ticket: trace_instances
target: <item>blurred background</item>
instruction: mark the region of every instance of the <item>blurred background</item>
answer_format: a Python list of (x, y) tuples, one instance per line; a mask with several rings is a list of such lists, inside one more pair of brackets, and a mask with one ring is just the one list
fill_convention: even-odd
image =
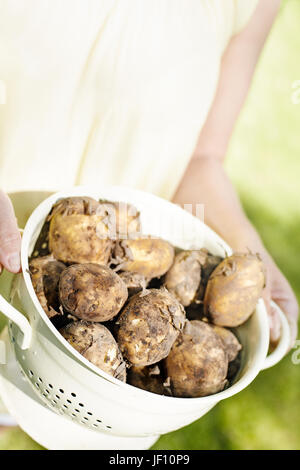
[[(260, 233), (267, 247), (277, 263), (290, 282), (300, 302), (300, 94), (300, 4), (299, 0), (285, 0), (260, 60), (249, 97), (232, 139), (226, 165), (228, 171), (238, 190), (247, 214)], [(250, 386), (238, 395), (219, 404), (199, 421), (179, 431), (163, 436), (153, 448), (158, 449), (215, 449), (300, 449), (300, 366), (292, 363), (292, 351), (279, 365), (260, 374)], [(40, 449), (40, 447), (18, 428), (5, 428), (0, 431), (0, 450), (11, 449)]]

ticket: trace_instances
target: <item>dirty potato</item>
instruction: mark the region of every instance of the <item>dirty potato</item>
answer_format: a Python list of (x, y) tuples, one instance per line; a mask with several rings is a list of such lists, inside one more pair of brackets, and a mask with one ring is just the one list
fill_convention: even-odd
[(215, 331), (222, 341), (224, 348), (228, 358), (228, 361), (231, 362), (235, 360), (239, 352), (242, 348), (242, 346), (233, 332), (226, 328), (214, 325), (211, 325), (214, 331)]
[(150, 289), (145, 295), (139, 294), (132, 297), (121, 313), (117, 323), (117, 340), (123, 355), (131, 364), (138, 366), (145, 366), (157, 363), (168, 355), (171, 348), (174, 342), (183, 328), (185, 321), (185, 313), (183, 308), (176, 298), (165, 289)]
[(75, 265), (69, 267), (61, 274), (59, 285), (59, 295), (62, 304), (67, 311), (79, 319), (97, 322), (102, 322), (110, 320), (117, 315), (127, 300), (128, 294), (126, 286), (120, 277), (109, 268), (101, 265), (88, 263)]
[(166, 241), (159, 239), (145, 237), (145, 238), (118, 241), (115, 248), (115, 261), (118, 265), (118, 269), (131, 272), (139, 273), (149, 280), (153, 278), (160, 277), (166, 273), (172, 265), (174, 258), (174, 249), (172, 245)]
[(201, 266), (201, 276), (197, 291), (194, 296), (192, 302), (185, 306), (186, 310), (187, 318), (190, 320), (202, 320), (204, 317), (203, 300), (204, 294), (209, 277), (212, 272), (222, 260), (222, 258), (211, 254), (206, 249), (202, 248), (199, 252), (199, 258)]
[(203, 255), (204, 259), (201, 266), (201, 280), (197, 294), (197, 300), (199, 301), (203, 301), (204, 295), (209, 278), (211, 274), (216, 268), (223, 260), (223, 258), (222, 257), (213, 255), (206, 250), (201, 250), (201, 251)]
[(124, 271), (119, 273), (119, 277), (122, 279), (126, 286), (128, 290), (128, 297), (131, 297), (136, 294), (146, 289), (148, 283), (144, 276), (138, 273)]
[(126, 366), (118, 346), (114, 338), (107, 328), (98, 323), (93, 323), (85, 321), (79, 321), (70, 324), (60, 330), (60, 332), (65, 339), (85, 358), (105, 372), (126, 383)]
[(239, 353), (238, 355), (234, 360), (230, 362), (228, 368), (227, 379), (230, 385), (234, 382), (237, 377), (241, 367), (241, 356)]
[(195, 320), (196, 321), (187, 322), (182, 333), (175, 342), (170, 353), (164, 362), (166, 373), (170, 380), (171, 389), (174, 396), (179, 397), (200, 397), (210, 395), (219, 392), (224, 389), (227, 382), (226, 378), (228, 367), (228, 360), (221, 340), (209, 324), (204, 322)]
[(250, 253), (248, 254), (235, 254), (224, 259), (213, 272), (210, 277), (206, 288), (204, 300), (204, 310), (206, 315), (212, 323), (220, 326), (235, 327), (244, 323), (251, 315), (255, 309), (257, 302), (261, 295), (265, 284), (265, 277), (263, 264), (259, 257)]
[(164, 380), (162, 374), (158, 365), (153, 365), (155, 366), (141, 367), (134, 366), (129, 369), (127, 375), (127, 383), (136, 387), (156, 394), (165, 395), (169, 395), (169, 391), (164, 385)]
[(112, 208), (110, 212), (114, 214), (114, 225), (113, 229), (118, 239), (129, 238), (137, 236), (141, 231), (141, 227), (140, 214), (138, 210), (133, 205), (126, 203), (122, 202), (100, 201), (100, 204), (103, 204)]
[(43, 309), (49, 318), (52, 318), (61, 314), (59, 310), (60, 308), (60, 304), (58, 292), (58, 288), (60, 276), (66, 267), (63, 263), (56, 261), (51, 255), (32, 259), (29, 264), (29, 269), (34, 290)]
[(55, 204), (49, 217), (50, 222), (49, 231), (49, 247), (50, 251), (56, 259), (68, 264), (79, 263), (91, 263), (108, 264), (114, 242), (109, 238), (110, 222), (110, 211), (104, 205), (89, 197), (71, 197), (59, 201)]
[(173, 264), (165, 276), (164, 283), (165, 287), (180, 301), (183, 306), (188, 306), (195, 300), (196, 294), (200, 285), (201, 275), (201, 266), (204, 262), (206, 258), (206, 254), (200, 250), (188, 250), (180, 252), (176, 255)]

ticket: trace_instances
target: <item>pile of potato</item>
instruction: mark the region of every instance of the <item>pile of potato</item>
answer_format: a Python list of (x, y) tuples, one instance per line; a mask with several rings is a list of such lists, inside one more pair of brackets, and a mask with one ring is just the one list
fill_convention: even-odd
[(247, 321), (253, 312), (264, 287), (265, 279), (263, 265), (258, 256), (251, 254), (235, 254), (224, 259), (212, 255), (205, 249), (183, 251), (173, 247), (169, 242), (141, 234), (140, 214), (133, 206), (105, 201), (97, 201), (88, 197), (72, 197), (61, 200), (54, 205), (42, 229), (29, 262), (33, 286), (43, 309), (64, 338), (89, 361), (113, 377), (150, 392), (178, 397), (199, 397), (217, 393), (230, 384), (238, 372), (241, 346), (232, 329)]

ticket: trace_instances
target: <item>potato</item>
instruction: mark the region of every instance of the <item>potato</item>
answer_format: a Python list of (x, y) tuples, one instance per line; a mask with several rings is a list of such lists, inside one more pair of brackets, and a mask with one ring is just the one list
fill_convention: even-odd
[(128, 383), (138, 388), (157, 394), (164, 395), (168, 395), (170, 394), (168, 390), (164, 385), (164, 381), (160, 369), (158, 365), (143, 367), (132, 366), (128, 371), (127, 378), (127, 383)]
[(230, 384), (231, 385), (235, 380), (238, 374), (241, 367), (241, 357), (239, 353), (238, 355), (234, 360), (230, 362), (228, 368), (227, 379)]
[(147, 291), (147, 295), (139, 294), (132, 297), (121, 313), (117, 323), (117, 340), (123, 356), (131, 363), (138, 366), (145, 366), (157, 363), (168, 355), (174, 342), (183, 328), (185, 321), (185, 313), (183, 308), (176, 298), (165, 289), (151, 289)]
[(109, 237), (110, 233), (110, 221), (115, 216), (110, 214), (110, 208), (102, 204), (91, 198), (85, 197), (73, 197), (60, 200), (53, 208), (52, 212), (49, 217), (50, 221), (49, 234), (49, 249), (55, 258), (68, 264), (79, 263), (91, 263), (108, 264), (114, 243)]
[(118, 241), (115, 250), (115, 258), (118, 263), (118, 269), (131, 272), (139, 273), (149, 280), (156, 277), (160, 277), (168, 271), (172, 264), (174, 259), (174, 247), (169, 243), (161, 239), (146, 237), (144, 238)]
[[(204, 317), (203, 300), (204, 294), (209, 277), (211, 273), (222, 260), (222, 258), (217, 256), (212, 255), (204, 248), (198, 251), (199, 255), (199, 259), (201, 266), (201, 275), (200, 282), (198, 286), (197, 291), (194, 295), (192, 301), (187, 305), (185, 305), (186, 309), (187, 318), (190, 320), (202, 320)], [(187, 274), (188, 279), (190, 274)], [(197, 272), (195, 266), (195, 273)], [(196, 284), (195, 281), (194, 288)], [(190, 271), (193, 273), (193, 270)], [(192, 278), (195, 279), (195, 277)]]
[(66, 267), (63, 263), (56, 261), (51, 255), (45, 257), (35, 258), (30, 261), (29, 266), (33, 287), (40, 303), (43, 309), (49, 318), (52, 318), (63, 313), (59, 312), (60, 304), (58, 292), (59, 279), (61, 274)]
[(126, 383), (126, 366), (118, 346), (114, 338), (107, 328), (100, 324), (83, 321), (79, 321), (70, 324), (59, 331), (65, 339), (85, 358), (105, 372)]
[(140, 233), (141, 229), (140, 214), (134, 206), (132, 205), (120, 202), (121, 203), (115, 203), (117, 222), (117, 230), (119, 238), (127, 238), (127, 235), (134, 236)]
[(221, 257), (213, 255), (208, 252), (205, 253), (205, 250), (201, 250), (203, 254), (205, 254), (204, 262), (202, 262), (201, 271), (201, 280), (199, 288), (197, 294), (197, 300), (203, 301), (205, 292), (209, 278), (211, 274), (214, 270), (223, 260)]
[(204, 322), (195, 320), (190, 322), (187, 321), (183, 331), (175, 342), (170, 353), (164, 362), (166, 373), (170, 380), (171, 389), (174, 396), (179, 397), (200, 397), (210, 395), (219, 392), (224, 389), (227, 382), (226, 378), (228, 367), (228, 360), (221, 340), (209, 324)]
[(205, 314), (209, 319), (213, 323), (220, 326), (235, 327), (241, 325), (251, 316), (262, 293), (265, 283), (265, 278), (263, 264), (257, 255), (250, 254), (234, 254), (221, 262), (210, 276), (205, 293), (204, 302), (204, 308)]
[(165, 287), (180, 301), (183, 306), (188, 306), (195, 300), (196, 294), (200, 285), (201, 275), (201, 264), (205, 262), (206, 254), (200, 250), (189, 250), (178, 253), (176, 256), (173, 264), (165, 276), (164, 283)]
[(242, 346), (233, 332), (226, 328), (220, 327), (221, 326), (212, 325), (213, 330), (215, 331), (222, 341), (226, 354), (227, 352), (228, 361), (231, 362), (235, 360), (239, 352), (242, 348)]
[(136, 237), (141, 231), (140, 212), (132, 205), (127, 203), (121, 202), (100, 201), (100, 204), (104, 204), (107, 206), (111, 206), (112, 210), (115, 214), (115, 226), (113, 229), (118, 239)]
[(126, 286), (120, 277), (109, 268), (101, 265), (88, 263), (75, 265), (69, 267), (61, 274), (59, 285), (59, 295), (62, 304), (67, 311), (79, 319), (97, 322), (103, 322), (111, 319), (117, 315), (127, 300), (128, 294)]
[(122, 279), (126, 286), (128, 290), (128, 296), (130, 297), (146, 289), (147, 285), (147, 281), (143, 275), (136, 273), (124, 271), (119, 273), (119, 277)]

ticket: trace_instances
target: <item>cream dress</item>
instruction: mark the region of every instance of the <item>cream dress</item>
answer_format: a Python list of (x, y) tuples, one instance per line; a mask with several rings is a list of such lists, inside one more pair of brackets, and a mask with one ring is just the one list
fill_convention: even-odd
[(257, 4), (257, 0), (0, 0), (0, 187), (6, 191), (59, 190), (78, 184), (100, 185), (104, 183), (126, 185), (152, 192), (166, 198), (172, 197), (192, 154), (197, 138), (212, 102), (218, 79), (221, 56), (230, 38), (246, 24)]

